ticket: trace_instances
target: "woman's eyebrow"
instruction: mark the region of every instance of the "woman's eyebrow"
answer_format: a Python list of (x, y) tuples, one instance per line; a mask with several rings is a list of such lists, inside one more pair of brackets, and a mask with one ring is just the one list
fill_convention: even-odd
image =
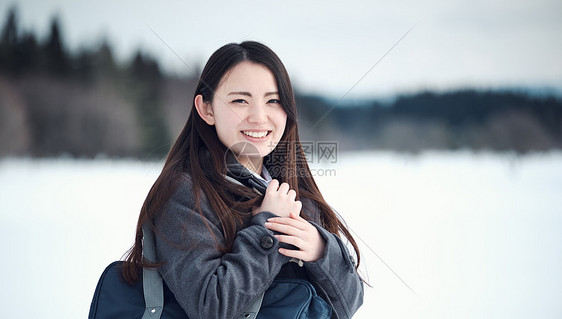
[(237, 92), (231, 92), (227, 94), (230, 95), (243, 95), (251, 97), (252, 95), (251, 93), (247, 92), (235, 91)]
[[(250, 97), (252, 97), (252, 94), (250, 92), (236, 91), (235, 92), (231, 92), (226, 95), (244, 95)], [(278, 92), (276, 91), (272, 92), (268, 92), (263, 95), (265, 96), (274, 95), (278, 95)]]

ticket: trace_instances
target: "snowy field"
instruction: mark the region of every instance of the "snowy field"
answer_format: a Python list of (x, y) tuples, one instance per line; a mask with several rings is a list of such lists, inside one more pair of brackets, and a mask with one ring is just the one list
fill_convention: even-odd
[[(365, 303), (354, 318), (562, 318), (562, 152), (518, 157), (485, 153), (458, 152), (454, 153), (426, 153), (416, 156), (387, 153), (341, 153), (336, 164), (312, 165), (318, 175), (336, 172), (334, 176), (318, 176), (317, 180), (327, 201), (341, 213), (361, 244), (363, 260), (361, 271), (373, 288), (366, 288)], [(97, 280), (106, 265), (120, 258), (132, 243), (137, 216), (145, 196), (161, 168), (161, 164), (127, 161), (43, 160), (7, 159), (0, 162), (0, 244), (2, 255), (0, 266), (0, 300), (2, 318), (86, 318)]]

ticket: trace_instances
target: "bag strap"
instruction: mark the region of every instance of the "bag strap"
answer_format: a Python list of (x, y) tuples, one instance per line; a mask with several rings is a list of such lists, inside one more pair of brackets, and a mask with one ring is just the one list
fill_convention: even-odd
[[(143, 268), (143, 285), (145, 304), (145, 311), (141, 319), (160, 319), (163, 309), (164, 300), (163, 293), (163, 285), (162, 278), (157, 269), (153, 268)], [(156, 262), (156, 251), (154, 234), (147, 223), (142, 225), (143, 235), (143, 254), (144, 258), (151, 262)]]
[[(143, 268), (143, 287), (145, 303), (145, 311), (141, 319), (160, 319), (163, 311), (164, 304), (163, 281), (161, 276), (157, 269), (153, 268)], [(156, 251), (154, 234), (149, 225), (146, 223), (142, 225), (143, 237), (143, 254), (144, 258), (151, 262), (156, 262)], [(255, 319), (260, 309), (265, 292), (257, 297), (248, 309), (237, 319)]]

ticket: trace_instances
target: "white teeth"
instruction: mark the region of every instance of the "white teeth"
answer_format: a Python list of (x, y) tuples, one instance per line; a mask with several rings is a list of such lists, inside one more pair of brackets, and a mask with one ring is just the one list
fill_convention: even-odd
[(247, 131), (243, 131), (243, 134), (247, 135), (251, 137), (257, 138), (261, 138), (265, 137), (268, 133), (268, 131), (259, 132)]

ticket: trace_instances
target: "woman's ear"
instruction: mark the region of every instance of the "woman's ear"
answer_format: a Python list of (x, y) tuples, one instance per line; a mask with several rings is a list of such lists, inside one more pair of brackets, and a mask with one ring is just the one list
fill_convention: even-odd
[(214, 125), (215, 124), (215, 120), (213, 112), (211, 103), (206, 103), (203, 99), (202, 95), (200, 94), (195, 97), (194, 103), (196, 108), (199, 115), (206, 123), (210, 125)]

